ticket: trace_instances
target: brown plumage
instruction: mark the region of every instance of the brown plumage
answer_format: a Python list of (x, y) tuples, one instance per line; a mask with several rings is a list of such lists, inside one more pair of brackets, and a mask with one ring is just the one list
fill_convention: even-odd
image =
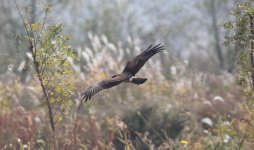
[(81, 97), (86, 100), (84, 101), (90, 100), (92, 96), (99, 92), (103, 90), (105, 90), (120, 84), (124, 82), (129, 82), (135, 84), (143, 84), (148, 79), (144, 78), (136, 78), (135, 75), (144, 65), (151, 57), (157, 53), (161, 52), (164, 48), (164, 47), (159, 44), (153, 47), (151, 44), (144, 52), (143, 52), (132, 60), (128, 62), (123, 71), (121, 74), (117, 74), (112, 76), (112, 78), (104, 80), (101, 81), (87, 88)]

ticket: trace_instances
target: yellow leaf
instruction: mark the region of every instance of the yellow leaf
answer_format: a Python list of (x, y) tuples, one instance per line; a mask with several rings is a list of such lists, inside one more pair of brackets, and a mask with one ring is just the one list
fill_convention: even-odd
[(186, 145), (189, 143), (189, 142), (185, 140), (181, 140), (180, 143)]
[(31, 25), (32, 31), (35, 31), (36, 32), (40, 30), (41, 26), (41, 24), (39, 23), (35, 23)]

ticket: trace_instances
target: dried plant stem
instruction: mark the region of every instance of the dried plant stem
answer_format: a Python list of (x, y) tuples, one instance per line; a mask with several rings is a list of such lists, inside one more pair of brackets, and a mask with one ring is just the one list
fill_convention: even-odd
[(83, 101), (83, 100), (80, 96), (80, 100), (81, 99), (79, 104), (77, 108), (75, 122), (74, 121), (73, 135), (73, 140), (75, 147), (76, 149), (77, 147), (77, 136), (76, 132), (78, 124), (78, 121), (80, 117), (79, 114), (79, 112), (81, 108)]

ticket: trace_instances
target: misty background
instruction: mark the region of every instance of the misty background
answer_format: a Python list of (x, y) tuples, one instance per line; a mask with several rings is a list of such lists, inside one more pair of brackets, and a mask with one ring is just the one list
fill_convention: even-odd
[[(71, 46), (77, 49), (85, 50), (83, 49), (90, 46), (88, 36), (89, 33), (99, 37), (106, 36), (109, 42), (126, 46), (131, 40), (137, 45), (144, 49), (151, 44), (162, 43), (166, 46), (166, 51), (160, 59), (166, 71), (178, 58), (182, 61), (187, 61), (191, 70), (210, 72), (217, 72), (222, 71), (232, 72), (234, 68), (234, 61), (236, 54), (234, 47), (225, 47), (223, 44), (225, 34), (229, 34), (223, 28), (224, 20), (230, 20), (229, 12), (237, 3), (237, 1), (227, 0), (220, 1), (214, 0), (207, 0), (203, 1), (197, 0), (170, 0), (148, 1), (144, 0), (138, 1), (133, 0), (129, 1), (125, 0), (105, 1), (94, 0), (94, 1), (77, 0), (73, 1), (39, 1), (34, 0), (30, 1), (16, 1), (20, 6), (31, 12), (32, 18), (31, 22), (35, 22), (43, 17), (43, 13), (41, 9), (46, 2), (48, 2), (53, 5), (54, 10), (48, 18), (49, 22), (62, 23), (65, 27), (64, 32), (72, 37)], [(0, 72), (3, 73), (7, 70), (7, 66), (11, 64), (17, 67), (24, 57), (19, 54), (27, 51), (19, 46), (25, 31), (21, 20), (13, 1), (1, 1), (1, 33), (0, 37), (1, 51), (1, 65)]]

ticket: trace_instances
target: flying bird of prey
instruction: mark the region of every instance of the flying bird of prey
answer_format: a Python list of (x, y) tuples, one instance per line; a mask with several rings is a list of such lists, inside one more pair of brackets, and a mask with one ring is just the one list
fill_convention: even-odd
[(104, 80), (101, 81), (87, 88), (82, 95), (82, 99), (83, 99), (86, 101), (90, 100), (92, 96), (101, 91), (111, 88), (124, 82), (127, 82), (139, 85), (140, 84), (142, 84), (147, 81), (147, 78), (139, 78), (135, 77), (135, 75), (144, 65), (151, 57), (157, 53), (161, 52), (164, 48), (164, 47), (159, 44), (153, 47), (151, 44), (144, 52), (143, 52), (139, 55), (135, 57), (131, 61), (127, 62), (127, 64), (122, 72), (123, 73), (113, 75), (112, 78)]

